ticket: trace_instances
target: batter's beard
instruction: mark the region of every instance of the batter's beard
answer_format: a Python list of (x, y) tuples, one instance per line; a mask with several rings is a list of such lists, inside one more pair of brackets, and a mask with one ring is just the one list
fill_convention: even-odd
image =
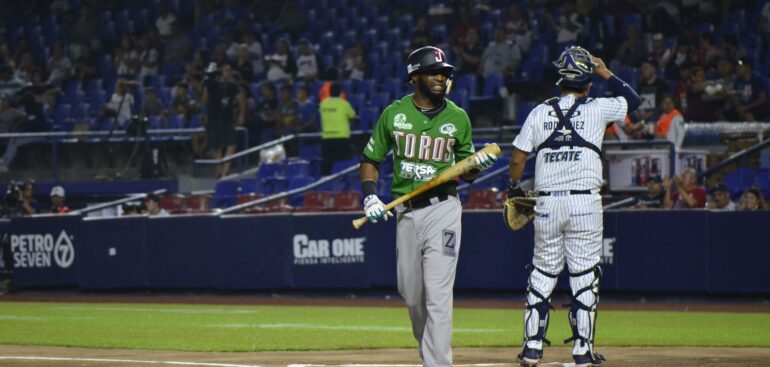
[(417, 81), (417, 87), (422, 95), (429, 99), (434, 106), (441, 106), (445, 97), (445, 92), (438, 94), (434, 93), (428, 85), (418, 78)]

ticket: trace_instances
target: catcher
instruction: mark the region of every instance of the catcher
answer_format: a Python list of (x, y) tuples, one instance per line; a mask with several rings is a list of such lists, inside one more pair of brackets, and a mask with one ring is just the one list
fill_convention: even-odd
[[(569, 271), (572, 299), (568, 316), (573, 335), (564, 342), (574, 342), (572, 354), (576, 367), (598, 366), (605, 359), (594, 350), (600, 273), (599, 265), (603, 231), (603, 212), (599, 191), (602, 184), (602, 141), (607, 124), (620, 120), (639, 106), (641, 99), (630, 86), (612, 74), (601, 59), (594, 57), (583, 48), (573, 46), (563, 52), (554, 63), (561, 77), (557, 84), (562, 92), (560, 97), (549, 99), (532, 110), (513, 143), (514, 149), (509, 167), (510, 179), (507, 202), (504, 210), (506, 222), (511, 229), (521, 228), (529, 219), (533, 219), (535, 238), (534, 254), (530, 272), (524, 319), (524, 345), (518, 361), (525, 366), (536, 366), (542, 357), (544, 344), (550, 344), (546, 337), (549, 321), (550, 297), (565, 263)], [(519, 185), (526, 158), (531, 153), (536, 154), (535, 180), (536, 206)], [(605, 80), (615, 98), (592, 98), (588, 96), (594, 74)]]

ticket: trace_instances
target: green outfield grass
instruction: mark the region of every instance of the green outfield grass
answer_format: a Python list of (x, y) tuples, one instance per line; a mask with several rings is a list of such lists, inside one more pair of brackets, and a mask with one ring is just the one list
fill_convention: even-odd
[[(40, 303), (0, 302), (0, 344), (44, 345), (82, 347), (155, 349), (197, 351), (244, 351), (385, 348), (414, 346), (406, 310), (402, 308), (308, 307), (121, 304)], [(726, 313), (605, 311), (599, 314), (597, 344), (604, 346), (733, 346), (770, 347), (770, 314)], [(521, 342), (522, 310), (476, 309), (456, 309), (454, 345), (460, 347), (517, 346)], [(553, 315), (548, 337), (556, 344), (570, 335), (565, 310), (557, 310)]]

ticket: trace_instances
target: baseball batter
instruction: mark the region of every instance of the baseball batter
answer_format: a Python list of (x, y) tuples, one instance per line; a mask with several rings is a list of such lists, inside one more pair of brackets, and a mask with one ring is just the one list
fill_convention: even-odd
[[(394, 174), (391, 192), (396, 198), (410, 192), (456, 162), (474, 154), (470, 122), (466, 112), (445, 97), (453, 66), (447, 63), (444, 52), (436, 47), (427, 46), (416, 50), (407, 57), (408, 82), (414, 87), (414, 93), (395, 101), (383, 111), (364, 150), (360, 171), (366, 216), (373, 224), (392, 215), (377, 196), (378, 168), (389, 152), (393, 151)], [(425, 366), (452, 366), (451, 342), (452, 328), (453, 287), (461, 240), (461, 204), (456, 195), (456, 181), (450, 181), (396, 207), (397, 211), (397, 278), (399, 292), (407, 304), (413, 332)], [(479, 151), (475, 156), (478, 167), (483, 170), (493, 165), (497, 157)], [(472, 181), (479, 174), (478, 169), (462, 176), (465, 181)]]
[[(572, 352), (576, 367), (599, 366), (604, 358), (593, 350), (599, 283), (601, 272), (599, 265), (603, 231), (603, 214), (599, 190), (602, 184), (601, 146), (605, 129), (611, 122), (621, 120), (640, 105), (641, 99), (630, 86), (612, 74), (601, 59), (592, 56), (585, 49), (573, 46), (563, 52), (554, 64), (562, 77), (557, 83), (563, 96), (550, 99), (539, 105), (529, 114), (520, 133), (513, 142), (514, 148), (509, 168), (510, 176), (509, 197), (525, 196), (519, 185), (527, 156), (531, 152), (537, 153), (534, 188), (537, 193), (534, 222), (535, 244), (525, 308), (525, 343), (519, 358), (521, 365), (535, 366), (543, 356), (543, 344), (551, 344), (545, 337), (549, 322), (550, 297), (565, 261), (569, 270), (572, 301), (568, 316), (573, 336), (564, 342), (575, 341)], [(592, 73), (604, 79), (616, 97), (608, 98), (588, 98)]]

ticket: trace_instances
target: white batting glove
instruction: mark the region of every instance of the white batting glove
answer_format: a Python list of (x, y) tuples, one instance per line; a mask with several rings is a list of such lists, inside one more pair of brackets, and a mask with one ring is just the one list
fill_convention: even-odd
[(377, 195), (369, 195), (364, 199), (363, 203), (366, 216), (370, 222), (375, 223), (379, 220), (383, 219), (386, 221), (393, 215), (390, 211), (386, 211), (383, 202), (379, 199)]
[(475, 160), (477, 167), (481, 170), (485, 170), (493, 166), (497, 160), (497, 156), (493, 154), (490, 154), (483, 151), (475, 152)]

